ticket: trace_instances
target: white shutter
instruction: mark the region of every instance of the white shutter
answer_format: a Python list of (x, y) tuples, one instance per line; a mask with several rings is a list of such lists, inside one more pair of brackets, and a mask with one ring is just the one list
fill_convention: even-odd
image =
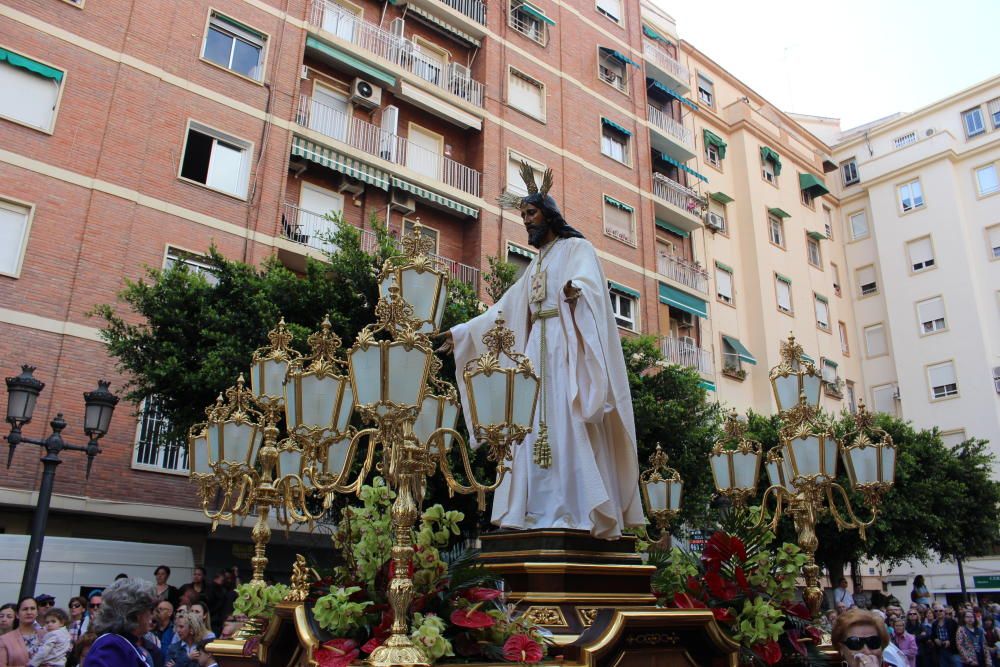
[(989, 230), (989, 236), (990, 256), (993, 258), (1000, 258), (1000, 226), (995, 226)]
[(538, 117), (543, 116), (542, 89), (538, 84), (515, 72), (511, 72), (509, 76), (508, 99), (509, 104), (525, 112)]
[(921, 328), (921, 333), (929, 333), (943, 329), (945, 326), (945, 311), (942, 297), (936, 297), (917, 303), (917, 310)]
[(621, 5), (620, 0), (597, 0), (597, 8), (605, 13), (618, 22), (621, 17)]
[(876, 412), (881, 412), (895, 415), (896, 409), (894, 395), (895, 391), (893, 385), (884, 385), (884, 386), (873, 388), (872, 395), (874, 407)]
[(852, 239), (858, 239), (868, 235), (869, 231), (866, 214), (863, 210), (850, 216), (851, 234)]
[(26, 232), (29, 209), (12, 203), (0, 202), (0, 273), (9, 274), (16, 274), (19, 267), (19, 262)]
[(829, 311), (827, 303), (824, 302), (817, 298), (815, 302), (816, 320), (819, 325), (825, 328), (829, 328)]
[(954, 367), (951, 362), (948, 362), (928, 368), (928, 373), (932, 387), (941, 387), (945, 385), (957, 383)]
[(441, 177), (442, 146), (437, 135), (431, 133), (415, 125), (411, 125), (407, 139), (406, 165), (419, 173), (437, 179)]
[(632, 242), (632, 218), (629, 212), (609, 203), (605, 202), (605, 227), (606, 231), (616, 238), (629, 242)]
[(868, 266), (857, 270), (856, 275), (859, 294), (863, 296), (873, 294), (877, 292), (877, 284), (875, 270), (873, 266)]
[(828, 360), (824, 359), (822, 371), (822, 379), (826, 382), (832, 383), (837, 381), (837, 367)]
[(784, 281), (776, 278), (776, 285), (777, 301), (779, 308), (787, 311), (791, 311), (791, 298), (790, 285)]
[(379, 148), (381, 157), (391, 162), (397, 162), (398, 147), (399, 141), (398, 136), (398, 125), (399, 109), (391, 104), (382, 109), (380, 129), (380, 144)]
[(882, 324), (868, 327), (864, 330), (867, 352), (868, 356), (872, 357), (881, 355), (887, 353), (887, 347), (884, 327)]
[(908, 245), (910, 256), (911, 266), (914, 271), (932, 266), (934, 263), (933, 251), (930, 237), (926, 237), (910, 242)]
[(402, 18), (394, 18), (390, 24), (390, 32), (395, 36), (401, 38), (404, 36), (405, 20)]
[(236, 195), (244, 195), (246, 186), (242, 183), (244, 171), (243, 167), (246, 151), (238, 147), (223, 142), (214, 137), (205, 185)]
[(59, 83), (52, 79), (35, 74), (24, 68), (16, 67), (5, 62), (0, 62), (0, 97), (0, 114), (46, 131), (51, 128), (60, 87)]
[(732, 282), (732, 275), (727, 271), (717, 268), (716, 269), (716, 276), (717, 292), (718, 296), (722, 297), (727, 303), (733, 301)]

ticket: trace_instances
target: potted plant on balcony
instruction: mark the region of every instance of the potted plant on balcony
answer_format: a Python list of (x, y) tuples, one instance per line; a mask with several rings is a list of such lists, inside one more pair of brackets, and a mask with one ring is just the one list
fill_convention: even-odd
[(722, 374), (725, 376), (738, 381), (743, 381), (747, 375), (747, 371), (744, 369), (735, 365), (727, 364), (722, 368)]
[(823, 381), (824, 393), (828, 396), (839, 399), (843, 398), (843, 393), (844, 381), (842, 378), (838, 378), (833, 381)]

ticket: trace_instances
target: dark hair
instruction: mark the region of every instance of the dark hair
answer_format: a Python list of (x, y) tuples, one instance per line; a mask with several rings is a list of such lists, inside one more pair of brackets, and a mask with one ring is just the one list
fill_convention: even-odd
[(88, 600), (82, 596), (75, 596), (71, 597), (68, 603), (68, 609), (75, 602), (79, 603), (81, 607), (85, 610), (87, 609)]
[(207, 646), (214, 640), (212, 639), (203, 639), (196, 644), (196, 648), (199, 652), (204, 653), (211, 655), (211, 652), (207, 650)]
[(37, 601), (34, 596), (24, 596), (18, 599), (15, 609), (15, 618), (14, 627), (15, 629), (19, 627), (20, 620), (19, 617), (21, 607), (24, 602), (29, 599), (36, 602), (36, 610), (37, 608)]
[(924, 585), (924, 576), (922, 575), (916, 575), (913, 582), (913, 586), (915, 587)]
[(202, 566), (195, 566), (192, 571), (200, 571), (204, 577), (207, 574), (206, 569)]
[(128, 575), (125, 573), (120, 573), (115, 577), (115, 581), (122, 579), (128, 578)]
[(47, 620), (50, 618), (57, 618), (61, 624), (65, 626), (69, 623), (69, 616), (67, 612), (60, 608), (52, 608), (44, 614), (43, 620)]
[(154, 586), (145, 580), (128, 578), (115, 582), (103, 592), (103, 603), (95, 618), (91, 627), (97, 634), (114, 633), (127, 637), (135, 636), (138, 629), (139, 614), (150, 609), (156, 599)]
[(164, 570), (168, 579), (171, 573), (171, 569), (166, 565), (160, 564), (162, 565), (158, 565), (154, 571), (154, 575), (160, 572), (160, 570)]
[(522, 198), (522, 206), (529, 205), (535, 206), (541, 210), (554, 235), (561, 238), (585, 238), (583, 234), (568, 224), (563, 217), (554, 198), (547, 194), (543, 195), (540, 191)]
[(18, 606), (14, 603), (5, 603), (0, 606), (0, 611), (8, 609), (12, 610), (14, 614), (14, 623), (13, 627), (16, 628), (18, 623), (17, 615), (18, 611)]
[(82, 661), (82, 657), (85, 651), (89, 650), (98, 637), (98, 635), (89, 631), (88, 632), (75, 641), (71, 654), (73, 660), (73, 664), (80, 665)]
[(88, 593), (87, 598), (88, 603), (93, 597), (98, 596), (103, 597), (103, 593), (105, 589), (93, 589)]

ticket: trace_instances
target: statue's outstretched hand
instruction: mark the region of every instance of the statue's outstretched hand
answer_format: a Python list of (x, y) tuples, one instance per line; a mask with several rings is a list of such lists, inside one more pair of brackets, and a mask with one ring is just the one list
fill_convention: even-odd
[(565, 300), (570, 305), (571, 312), (575, 310), (576, 304), (582, 293), (582, 289), (573, 285), (571, 281), (567, 281), (563, 289)]
[(435, 352), (446, 355), (453, 353), (454, 347), (454, 341), (450, 330), (441, 333), (435, 336), (435, 340), (443, 340), (443, 343), (435, 349)]

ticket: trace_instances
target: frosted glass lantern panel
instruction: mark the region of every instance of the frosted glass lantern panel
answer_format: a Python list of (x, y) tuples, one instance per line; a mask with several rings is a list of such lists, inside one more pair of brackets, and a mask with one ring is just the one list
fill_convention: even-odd
[(430, 395), (426, 395), (423, 400), (421, 408), (413, 425), (413, 433), (420, 443), (426, 443), (429, 439), (434, 430), (438, 427), (438, 420), (440, 401), (440, 397)]
[(475, 404), (474, 412), (478, 425), (500, 424), (506, 422), (506, 413), (505, 409), (507, 393), (507, 385), (508, 375), (501, 372), (495, 372), (488, 375), (484, 373), (477, 374), (471, 378), (472, 392), (472, 398)]
[(278, 469), (275, 475), (275, 479), (290, 475), (299, 475), (301, 472), (302, 451), (298, 449), (288, 449), (279, 451), (278, 460)]
[[(533, 428), (533, 416), (537, 400), (538, 382), (536, 378), (517, 373), (513, 375), (513, 408), (511, 414), (513, 424), (525, 428)], [(499, 396), (495, 400), (504, 403), (504, 397)]]
[(669, 509), (676, 511), (680, 509), (683, 487), (683, 481), (675, 481), (677, 482), (672, 482), (668, 485)]
[(757, 453), (742, 453), (734, 452), (733, 457), (735, 476), (735, 487), (743, 489), (752, 489), (756, 487), (759, 473), (760, 457)]
[(823, 461), (824, 465), (823, 472), (831, 478), (835, 477), (837, 473), (838, 459), (838, 447), (831, 437), (825, 437), (820, 439), (823, 444)]
[(364, 349), (357, 349), (350, 352), (349, 362), (352, 373), (352, 382), (356, 395), (356, 402), (360, 405), (368, 405), (378, 402), (381, 398), (381, 372), (382, 368), (381, 349), (377, 344)]
[(719, 454), (713, 454), (709, 456), (710, 463), (712, 470), (716, 488), (720, 491), (728, 490), (734, 487), (733, 481), (730, 477), (729, 470), (729, 462), (730, 458), (728, 453), (721, 453)]
[(849, 450), (849, 455), (854, 472), (854, 479), (851, 480), (853, 484), (864, 484), (873, 483), (878, 481), (878, 472), (877, 468), (878, 460), (878, 452), (876, 447), (857, 447)]
[(791, 450), (788, 457), (793, 464), (793, 468), (796, 477), (805, 477), (818, 475), (822, 472), (820, 456), (819, 438), (811, 435), (804, 438), (796, 438), (790, 442)]
[(346, 377), (328, 376), (321, 379), (314, 375), (306, 375), (294, 379), (288, 386), (287, 397), (287, 409), (289, 426), (294, 430), (299, 428), (328, 430), (332, 429), (343, 430), (349, 421), (352, 409), (353, 391)]
[(349, 450), (350, 442), (350, 438), (344, 438), (329, 445), (327, 451), (327, 459), (325, 471), (333, 475), (339, 475), (344, 465)]
[(203, 434), (196, 437), (192, 438), (191, 449), (192, 471), (196, 473), (208, 474), (211, 473), (210, 462), (208, 456), (208, 437)]
[(659, 481), (657, 482), (650, 482), (646, 484), (646, 488), (650, 512), (662, 511), (668, 509), (667, 504), (667, 481)]
[(803, 380), (806, 397), (806, 401), (809, 405), (816, 406), (819, 404), (820, 399), (821, 377), (818, 375), (807, 375), (803, 376)]
[(389, 400), (399, 405), (420, 405), (425, 388), (428, 371), (429, 354), (414, 347), (407, 351), (402, 344), (392, 344), (388, 349), (389, 386), (387, 395)]
[(796, 489), (792, 479), (794, 479), (792, 469), (787, 457), (783, 457), (781, 463), (781, 470), (784, 480), (784, 488), (790, 492), (795, 493)]
[(767, 461), (765, 465), (765, 469), (767, 473), (770, 486), (781, 486), (782, 484), (780, 469), (780, 463), (772, 461)]
[(218, 434), (221, 429), (222, 441), (222, 455), (225, 460), (250, 465), (253, 461), (251, 455), (255, 456), (258, 443), (257, 427), (249, 424), (242, 424), (227, 422), (218, 427), (210, 428), (210, 437), (213, 430)]
[[(402, 271), (402, 284), (401, 295), (403, 299), (413, 307), (413, 317), (418, 320), (427, 320), (436, 324), (440, 321), (439, 311), (443, 312), (443, 303), (441, 299), (441, 286), (444, 282), (441, 276), (432, 272), (425, 272), (414, 269)], [(426, 333), (431, 331), (432, 327), (428, 324), (424, 324), (420, 330)]]
[(882, 479), (878, 481), (890, 483), (894, 483), (894, 478), (896, 458), (896, 446), (883, 446), (881, 450), (882, 464)]
[(774, 383), (779, 410), (787, 410), (797, 404), (798, 400), (798, 376), (794, 375), (790, 375), (787, 377), (780, 377), (775, 378)]
[(276, 360), (270, 359), (253, 363), (251, 367), (251, 385), (255, 396), (275, 400), (284, 399), (284, 384), (289, 364), (288, 360)]

